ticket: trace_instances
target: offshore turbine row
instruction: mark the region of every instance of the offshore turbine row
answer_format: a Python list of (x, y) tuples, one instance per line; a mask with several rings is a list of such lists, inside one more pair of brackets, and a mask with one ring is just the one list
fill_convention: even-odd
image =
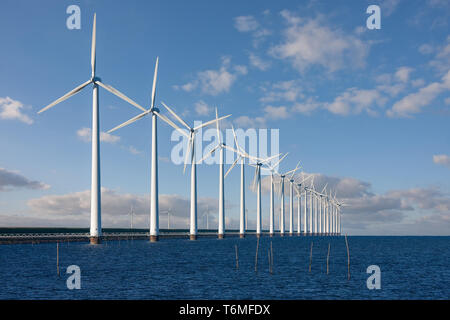
[[(224, 180), (239, 161), (241, 166), (239, 236), (245, 237), (247, 226), (245, 196), (245, 179), (244, 168), (246, 164), (255, 168), (255, 173), (251, 189), (256, 192), (256, 237), (263, 235), (262, 222), (261, 171), (265, 171), (270, 177), (269, 236), (275, 235), (274, 219), (275, 215), (274, 192), (278, 193), (281, 199), (279, 229), (277, 233), (281, 235), (341, 235), (341, 208), (344, 204), (336, 199), (336, 193), (326, 189), (326, 184), (320, 193), (314, 186), (314, 174), (307, 176), (302, 172), (301, 177), (295, 173), (302, 168), (299, 162), (294, 169), (284, 173), (280, 173), (276, 170), (287, 154), (279, 154), (264, 158), (255, 156), (246, 152), (245, 148), (239, 145), (236, 133), (233, 128), (234, 143), (233, 147), (227, 145), (221, 140), (220, 121), (232, 115), (219, 117), (217, 109), (214, 119), (193, 127), (189, 126), (174, 110), (161, 100), (161, 104), (176, 121), (172, 121), (169, 117), (164, 115), (156, 105), (156, 88), (159, 58), (156, 59), (150, 105), (147, 109), (128, 97), (120, 91), (105, 83), (96, 75), (96, 17), (94, 13), (92, 37), (91, 58), (91, 75), (90, 79), (43, 108), (37, 113), (41, 113), (75, 95), (91, 84), (93, 92), (92, 115), (92, 150), (90, 231), (89, 236), (91, 244), (99, 244), (102, 238), (101, 207), (100, 159), (99, 100), (98, 89), (101, 87), (140, 110), (140, 114), (108, 131), (108, 133), (115, 131), (149, 115), (152, 120), (150, 219), (150, 226), (149, 235), (150, 241), (158, 241), (160, 233), (159, 226), (158, 171), (158, 153), (157, 124), (158, 118), (186, 137), (188, 142), (188, 148), (185, 155), (183, 172), (186, 171), (187, 163), (191, 163), (190, 188), (190, 218), (189, 239), (196, 240), (198, 235), (197, 218), (197, 182), (195, 138), (200, 129), (215, 124), (217, 132), (217, 145), (202, 158), (199, 163), (219, 151), (219, 184), (218, 227), (217, 236), (222, 239), (225, 235), (225, 203)], [(289, 180), (289, 231), (285, 227), (285, 179)], [(236, 159), (225, 174), (224, 169), (224, 150), (231, 151), (236, 155)], [(294, 226), (294, 200), (297, 196), (297, 227)]]

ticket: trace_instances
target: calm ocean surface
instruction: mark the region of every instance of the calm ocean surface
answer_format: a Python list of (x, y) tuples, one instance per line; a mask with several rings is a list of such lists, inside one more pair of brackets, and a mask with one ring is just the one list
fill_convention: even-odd
[[(258, 269), (255, 274), (256, 238), (252, 236), (245, 239), (231, 238), (220, 240), (208, 238), (191, 241), (183, 239), (164, 239), (157, 243), (140, 240), (128, 241), (109, 241), (97, 246), (81, 243), (60, 243), (59, 254), (61, 277), (56, 275), (56, 244), (0, 245), (0, 299), (450, 299), (450, 237), (349, 237), (351, 279), (347, 281), (347, 256), (344, 237), (264, 237), (260, 239)], [(66, 286), (66, 268), (70, 265), (78, 265), (81, 269), (81, 290), (69, 290)], [(369, 275), (365, 271), (369, 265), (378, 265), (381, 270), (381, 290), (368, 290), (366, 284)], [(270, 275), (268, 264), (268, 249), (273, 241), (274, 261), (274, 273)], [(329, 242), (331, 244), (330, 273), (326, 275), (326, 259)], [(315, 242), (313, 248), (312, 271), (308, 272), (311, 241)], [(239, 270), (236, 269), (235, 252), (236, 243), (239, 249)]]

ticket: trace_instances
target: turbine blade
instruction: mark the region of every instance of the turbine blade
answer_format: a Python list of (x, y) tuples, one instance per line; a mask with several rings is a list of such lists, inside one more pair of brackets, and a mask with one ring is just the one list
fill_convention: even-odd
[(225, 148), (239, 155), (240, 156), (242, 155), (239, 151), (233, 148), (226, 145), (224, 145), (224, 149)]
[(111, 133), (117, 130), (118, 129), (128, 125), (142, 118), (147, 115), (150, 111), (146, 111), (146, 112), (140, 114), (119, 125), (108, 131), (108, 133)]
[(275, 164), (276, 165), (271, 166), (271, 169), (273, 169), (277, 167), (281, 162), (281, 161), (290, 153), (288, 152), (284, 154), (283, 157), (278, 160)]
[(321, 192), (323, 193), (325, 191), (328, 184), (327, 182), (326, 184), (322, 190)]
[(232, 165), (227, 171), (224, 177), (226, 178), (227, 176), (235, 166), (240, 158), (240, 156), (238, 156), (235, 161), (234, 161)]
[(155, 112), (155, 114), (168, 124), (188, 138), (190, 138), (189, 134), (184, 130), (182, 129), (168, 118), (162, 114), (158, 112)]
[(217, 119), (214, 119), (200, 125), (194, 128), (194, 131), (199, 130), (199, 129), (209, 125), (215, 122), (217, 122), (226, 118), (230, 117), (231, 115), (232, 114), (225, 116), (224, 116)]
[(85, 87), (93, 81), (89, 80), (82, 84), (77, 87), (64, 95), (45, 107), (39, 111), (37, 112), (40, 113), (41, 113), (49, 109), (59, 103), (65, 100), (78, 93)]
[(109, 85), (103, 83), (97, 80), (94, 82), (99, 85), (108, 91), (112, 93), (120, 98), (125, 101), (136, 107), (142, 111), (146, 112), (147, 110), (137, 103), (120, 92), (116, 89)]
[(192, 134), (191, 134), (188, 141), (188, 148), (185, 159), (183, 173), (184, 174), (185, 172), (188, 159), (189, 156), (191, 151), (191, 146), (193, 139), (193, 138)]
[(152, 91), (151, 102), (151, 109), (155, 108), (154, 107), (155, 100), (156, 94), (156, 89), (157, 77), (158, 71), (159, 57), (157, 57), (155, 67), (153, 83)]
[(219, 144), (217, 145), (213, 148), (205, 155), (204, 156), (199, 162), (200, 163), (201, 163), (216, 151), (220, 146)]
[(163, 102), (161, 102), (164, 107), (181, 123), (190, 131), (191, 131), (191, 127), (187, 125), (185, 121), (179, 117), (176, 113)]
[(237, 149), (240, 150), (241, 150), (241, 149), (238, 144), (237, 139), (237, 138), (233, 125), (232, 126), (232, 130), (234, 138), (234, 141)]
[(266, 159), (262, 159), (261, 162), (261, 163), (265, 163), (275, 158), (280, 156), (281, 154), (281, 153), (267, 158)]
[(296, 171), (302, 167), (299, 167), (300, 163), (300, 162), (299, 160), (298, 164), (297, 164), (295, 169), (294, 169), (290, 178), (291, 181)]
[(216, 116), (216, 127), (218, 140), (219, 144), (221, 143), (220, 134), (219, 126), (218, 115), (217, 107), (215, 108)]
[(91, 73), (93, 79), (95, 77), (96, 65), (96, 13), (94, 13), (93, 27), (92, 36), (91, 58)]
[(255, 167), (255, 173), (252, 185), (254, 190), (256, 190), (257, 179), (259, 167), (258, 165), (256, 166)]

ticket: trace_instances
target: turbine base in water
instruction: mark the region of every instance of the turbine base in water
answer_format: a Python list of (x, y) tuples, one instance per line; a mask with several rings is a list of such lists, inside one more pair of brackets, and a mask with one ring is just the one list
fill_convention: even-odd
[(189, 238), (191, 240), (197, 240), (197, 235), (190, 235)]
[(223, 239), (225, 237), (224, 234), (218, 234), (218, 239)]
[(154, 235), (150, 235), (150, 242), (157, 242), (159, 240), (159, 236)]
[(242, 233), (238, 236), (241, 238), (245, 238), (245, 234), (242, 234)]
[(92, 245), (96, 245), (100, 244), (101, 240), (100, 242), (100, 237), (90, 237), (90, 244)]

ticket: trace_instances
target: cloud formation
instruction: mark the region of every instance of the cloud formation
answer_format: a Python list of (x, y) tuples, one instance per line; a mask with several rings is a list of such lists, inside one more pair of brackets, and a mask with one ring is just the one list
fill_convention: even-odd
[(450, 156), (442, 154), (440, 155), (433, 155), (433, 162), (436, 164), (442, 165), (450, 168)]
[[(77, 131), (77, 135), (82, 141), (86, 142), (90, 142), (92, 139), (91, 128), (83, 127), (85, 128), (82, 128)], [(104, 132), (100, 132), (100, 141), (103, 142), (110, 143), (114, 144), (120, 140), (120, 137)]]
[(424, 107), (429, 106), (432, 101), (440, 94), (445, 91), (450, 90), (450, 70), (442, 78), (442, 82), (434, 82), (420, 89), (416, 92), (407, 95), (393, 105), (391, 109), (386, 112), (389, 117), (410, 117), (414, 114), (420, 113)]
[(4, 98), (0, 97), (0, 119), (9, 120), (17, 120), (30, 125), (34, 122), (29, 116), (23, 113), (23, 110), (26, 109), (24, 105), (20, 101), (14, 100), (9, 97)]
[(314, 19), (300, 17), (287, 10), (282, 10), (281, 15), (288, 26), (283, 32), (284, 37), (283, 42), (271, 48), (269, 52), (276, 58), (289, 60), (295, 69), (302, 72), (315, 65), (320, 66), (330, 72), (336, 71), (345, 67), (363, 67), (369, 50), (369, 45), (353, 35), (344, 32), (335, 28), (328, 27), (325, 20), (321, 16)]
[[(47, 223), (47, 225), (84, 226), (88, 226), (90, 217), (90, 190), (88, 190), (60, 195), (50, 195), (28, 200), (27, 205), (31, 210), (30, 219), (41, 219), (42, 223)], [(126, 193), (122, 193), (102, 187), (102, 220), (105, 227), (129, 227), (130, 215), (132, 208), (134, 213), (134, 226), (142, 228), (148, 228), (149, 220), (150, 204), (149, 195), (143, 195)], [(171, 228), (189, 228), (189, 206), (190, 200), (175, 194), (160, 194), (159, 198), (160, 218), (161, 229), (167, 225), (167, 211), (170, 211), (170, 224)], [(218, 203), (216, 199), (210, 198), (198, 198), (199, 223), (203, 224), (206, 212), (210, 212), (209, 221), (211, 227), (215, 224), (216, 218), (212, 212), (216, 212), (218, 207)], [(8, 220), (11, 224), (15, 224), (11, 216)]]
[(10, 191), (14, 188), (22, 188), (38, 190), (43, 190), (48, 189), (51, 187), (44, 183), (38, 181), (34, 181), (29, 179), (17, 172), (13, 171), (9, 171), (3, 168), (0, 168), (0, 191)]
[(191, 92), (198, 88), (201, 90), (201, 93), (214, 96), (229, 91), (231, 87), (238, 77), (247, 74), (247, 67), (240, 65), (231, 65), (231, 59), (228, 57), (223, 57), (222, 60), (221, 67), (216, 70), (212, 69), (201, 71), (197, 73), (195, 79), (183, 85), (175, 85), (174, 88), (183, 90), (187, 92)]

